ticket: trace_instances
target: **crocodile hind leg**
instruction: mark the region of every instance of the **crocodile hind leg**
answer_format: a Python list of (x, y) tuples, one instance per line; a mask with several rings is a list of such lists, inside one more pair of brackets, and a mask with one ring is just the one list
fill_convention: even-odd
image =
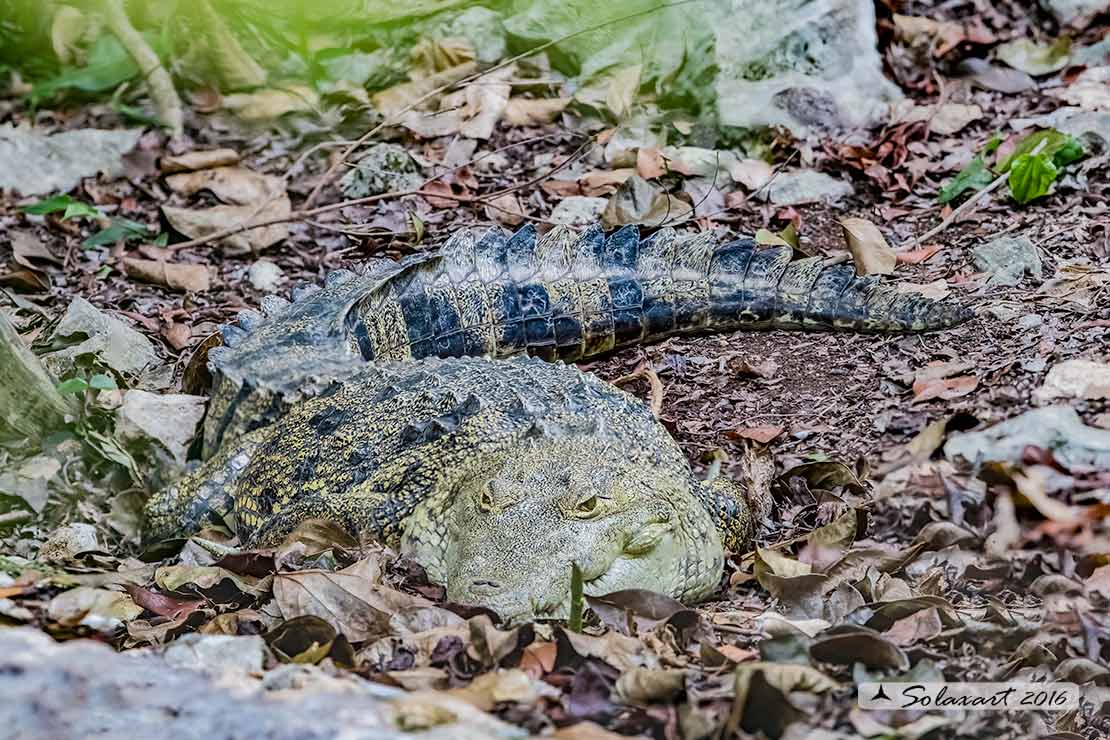
[(218, 523), (234, 511), (233, 491), (238, 478), (260, 446), (268, 439), (270, 428), (263, 427), (240, 438), (217, 455), (204, 463), (200, 468), (154, 495), (148, 502), (146, 508), (147, 524), (145, 538), (151, 542), (188, 535), (200, 529), (207, 523)]

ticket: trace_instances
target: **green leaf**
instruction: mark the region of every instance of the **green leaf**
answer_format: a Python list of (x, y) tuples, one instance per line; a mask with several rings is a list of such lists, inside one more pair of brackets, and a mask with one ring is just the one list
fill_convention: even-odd
[(568, 630), (578, 633), (582, 632), (584, 605), (583, 590), (583, 578), (582, 573), (577, 563), (572, 563), (570, 611), (568, 619)]
[(67, 206), (64, 211), (62, 221), (80, 217), (98, 218), (103, 215), (96, 207), (79, 201), (75, 201)]
[(115, 381), (111, 376), (102, 373), (98, 373), (91, 376), (88, 382), (88, 386), (93, 389), (100, 390), (116, 390), (118, 387)]
[(66, 380), (57, 385), (57, 391), (61, 394), (77, 394), (85, 392), (89, 388), (89, 384), (82, 378), (78, 377), (74, 377)]
[(114, 218), (108, 227), (85, 239), (82, 243), (84, 248), (113, 244), (121, 240), (128, 241), (139, 239), (145, 240), (150, 238), (151, 232), (144, 224), (124, 218)]
[(1023, 154), (1016, 158), (1011, 164), (1007, 181), (1012, 195), (1019, 203), (1023, 204), (1046, 194), (1060, 171), (1046, 153), (1035, 154)]
[(1081, 141), (1073, 136), (1069, 136), (1067, 142), (1053, 156), (1053, 162), (1058, 168), (1062, 168), (1079, 160), (1086, 156), (1086, 151)]
[[(1023, 155), (1030, 154), (1040, 146), (1039, 153), (1053, 160), (1058, 167), (1076, 161), (1084, 156), (1085, 152), (1081, 143), (1074, 137), (1054, 129), (1046, 129), (1032, 133), (1020, 140), (1012, 152), (999, 162), (997, 170), (1001, 173), (1009, 171), (1015, 161)], [(1063, 161), (1056, 161), (1057, 155), (1062, 155)]]
[(978, 155), (947, 184), (941, 190), (937, 200), (941, 203), (947, 203), (955, 199), (968, 190), (979, 190), (987, 186), (994, 180), (995, 176), (986, 166), (982, 156)]
[(89, 49), (87, 64), (83, 67), (66, 69), (55, 77), (36, 84), (29, 93), (32, 101), (38, 101), (50, 97), (63, 90), (74, 89), (86, 92), (99, 92), (113, 88), (139, 74), (139, 67), (112, 33), (105, 33), (100, 35)]

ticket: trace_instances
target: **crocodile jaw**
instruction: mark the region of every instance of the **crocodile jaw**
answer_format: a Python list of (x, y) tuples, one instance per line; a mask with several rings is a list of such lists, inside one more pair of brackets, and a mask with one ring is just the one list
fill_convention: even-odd
[(446, 586), (449, 600), (491, 608), (510, 624), (541, 618), (562, 618), (568, 614), (572, 562), (582, 570), (585, 594), (597, 596), (632, 588), (653, 590), (688, 602), (701, 599), (716, 589), (723, 566), (723, 550), (715, 526), (689, 490), (689, 473), (629, 463), (595, 440), (560, 440), (510, 454), (504, 467), (450, 495), (427, 501), (408, 517), (401, 549), (423, 565), (432, 579)]

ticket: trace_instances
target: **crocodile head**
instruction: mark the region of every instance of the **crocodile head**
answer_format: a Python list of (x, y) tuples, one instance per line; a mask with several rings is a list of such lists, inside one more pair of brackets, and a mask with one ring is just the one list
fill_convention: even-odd
[(431, 579), (446, 585), (449, 600), (489, 607), (509, 623), (538, 618), (562, 618), (568, 615), (572, 563), (577, 563), (583, 574), (585, 594), (601, 595), (628, 588), (649, 589), (688, 601), (705, 597), (717, 586), (723, 566), (723, 547), (709, 516), (691, 491), (696, 483), (685, 466), (653, 464), (594, 436), (530, 439), (447, 495), (426, 502), (407, 519), (401, 549), (425, 566)]

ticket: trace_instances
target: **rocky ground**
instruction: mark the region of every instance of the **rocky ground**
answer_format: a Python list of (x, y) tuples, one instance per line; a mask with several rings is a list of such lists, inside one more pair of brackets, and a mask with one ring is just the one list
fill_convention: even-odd
[[(120, 138), (76, 147), (106, 154), (113, 177), (9, 169), (0, 179), (0, 307), (72, 403), (69, 423), (39, 442), (15, 439), (0, 450), (0, 627), (0, 664), (2, 727), (25, 725), (27, 737), (69, 733), (120, 736), (149, 723), (183, 733), (388, 737), (403, 730), (447, 737), (546, 733), (565, 738), (742, 736), (843, 738), (1107, 737), (1110, 727), (1110, 208), (1110, 86), (1107, 25), (1097, 21), (1067, 29), (1048, 12), (1019, 3), (880, 3), (877, 24), (884, 73), (906, 96), (892, 119), (874, 127), (734, 143), (699, 133), (679, 115), (661, 132), (641, 128), (655, 104), (642, 100), (608, 119), (565, 103), (565, 81), (535, 82), (551, 70), (515, 69), (525, 90), (491, 120), (487, 137), (431, 130), (443, 111), (381, 129), (362, 168), (342, 161), (343, 148), (366, 131), (365, 120), (323, 105), (256, 122), (204, 89), (188, 98), (181, 137), (136, 123), (116, 101), (62, 99), (31, 107), (17, 83), (0, 102), (0, 125), (34, 123), (35, 137), (97, 128)], [(219, 325), (300, 282), (318, 282), (330, 270), (434, 248), (459, 227), (582, 222), (595, 219), (781, 239), (805, 254), (852, 260), (913, 290), (970, 304), (978, 318), (949, 332), (899, 337), (773, 332), (682, 338), (627, 351), (584, 366), (651, 403), (699, 470), (717, 465), (742, 476), (749, 450), (774, 461), (776, 510), (753, 553), (734, 553), (718, 596), (693, 608), (641, 591), (590, 601), (584, 633), (550, 622), (503, 629), (493, 614), (449, 602), (415, 565), (316, 523), (274, 550), (242, 551), (226, 533), (208, 530), (165, 551), (139, 545), (141, 502), (187, 465), (207, 386), (203, 358)], [(862, 711), (855, 704), (855, 683), (874, 680), (1069, 680), (1084, 687), (1081, 709), (1058, 713)], [(985, 152), (977, 187), (985, 187), (1030, 132), (1048, 127), (1083, 145), (1081, 158), (1055, 166), (1049, 193), (1019, 204), (1007, 180), (988, 195), (938, 200)], [(878, 228), (850, 240), (841, 222), (854, 217)], [(54, 184), (30, 196), (15, 193), (16, 177)], [(211, 235), (259, 217), (273, 224), (219, 238)], [(124, 654), (83, 642), (55, 647), (40, 631), (62, 641), (89, 637)], [(460, 127), (483, 118), (486, 102), (473, 105)]]

